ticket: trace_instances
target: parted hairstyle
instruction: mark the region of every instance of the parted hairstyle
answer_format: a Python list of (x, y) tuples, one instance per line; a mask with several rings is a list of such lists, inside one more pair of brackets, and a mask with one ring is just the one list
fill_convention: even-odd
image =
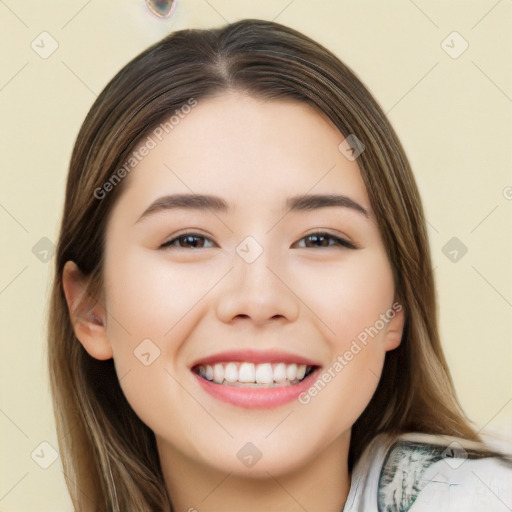
[(330, 120), (344, 137), (354, 134), (366, 147), (357, 160), (393, 272), (396, 294), (407, 314), (400, 346), (386, 354), (382, 375), (374, 396), (352, 429), (349, 457), (350, 471), (371, 439), (380, 433), (418, 432), (444, 434), (476, 440), (478, 436), (460, 408), (439, 339), (435, 287), (424, 214), (418, 190), (402, 145), (380, 106), (356, 75), (329, 50), (297, 31), (275, 22), (247, 19), (214, 29), (175, 31), (141, 53), (119, 71), (96, 99), (78, 133), (70, 162), (61, 227), (57, 250), (49, 319), (48, 358), (52, 398), (60, 449), (66, 482), (76, 511), (154, 512), (172, 510), (160, 466), (154, 434), (132, 410), (121, 390), (112, 359), (99, 361), (89, 355), (75, 336), (62, 285), (64, 263), (71, 259), (88, 278), (87, 295), (101, 302), (105, 227), (110, 213), (124, 186), (122, 181), (100, 197), (98, 192), (125, 163), (135, 148), (156, 126), (192, 100), (199, 102), (225, 91), (240, 91), (265, 100), (293, 100), (311, 105)]

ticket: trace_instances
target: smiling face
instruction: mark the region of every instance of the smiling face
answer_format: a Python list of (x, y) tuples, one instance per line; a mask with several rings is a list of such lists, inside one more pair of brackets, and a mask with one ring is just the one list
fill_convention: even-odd
[[(386, 352), (400, 344), (404, 314), (391, 311), (395, 292), (391, 269), (356, 161), (351, 161), (337, 148), (344, 138), (328, 120), (307, 104), (283, 101), (262, 101), (237, 92), (203, 100), (155, 146), (127, 177), (107, 224), (104, 266), (106, 317), (96, 319), (94, 330), (77, 335), (91, 355), (101, 358), (113, 356), (123, 392), (137, 415), (155, 432), (161, 459), (238, 474), (273, 475), (294, 470), (323, 458), (333, 465), (346, 458), (351, 427), (365, 408), (377, 386)], [(262, 455), (253, 468), (242, 462), (257, 453), (250, 441)]]

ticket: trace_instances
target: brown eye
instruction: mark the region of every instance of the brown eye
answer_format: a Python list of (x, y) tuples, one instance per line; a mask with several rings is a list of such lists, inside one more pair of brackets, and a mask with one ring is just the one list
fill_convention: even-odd
[(332, 235), (328, 233), (319, 232), (308, 235), (300, 240), (306, 241), (305, 248), (313, 248), (318, 247), (323, 248), (335, 246), (341, 246), (346, 248), (355, 249), (355, 246), (349, 242), (341, 238)]
[(168, 241), (161, 245), (161, 248), (169, 248), (174, 247), (179, 248), (194, 249), (205, 248), (205, 241), (210, 240), (210, 239), (201, 235), (196, 234), (186, 233), (172, 239)]

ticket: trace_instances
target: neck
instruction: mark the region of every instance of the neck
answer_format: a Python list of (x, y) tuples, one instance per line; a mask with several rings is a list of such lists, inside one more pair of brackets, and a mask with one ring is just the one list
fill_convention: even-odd
[(157, 443), (163, 474), (174, 512), (260, 512), (264, 510), (268, 512), (304, 512), (304, 510), (321, 510), (327, 512), (340, 512), (343, 508), (350, 488), (350, 477), (348, 471), (348, 452), (350, 437), (349, 431), (338, 438), (297, 469), (284, 473), (272, 473), (271, 468), (262, 476), (254, 477), (239, 475), (234, 472), (224, 472), (188, 457), (157, 437)]

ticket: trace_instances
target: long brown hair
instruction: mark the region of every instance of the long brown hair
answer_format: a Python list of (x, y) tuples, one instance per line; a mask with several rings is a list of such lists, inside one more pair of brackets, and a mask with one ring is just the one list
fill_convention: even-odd
[(266, 100), (283, 99), (308, 103), (328, 117), (344, 137), (354, 133), (366, 148), (357, 160), (393, 270), (397, 296), (407, 311), (401, 346), (387, 354), (382, 376), (373, 398), (352, 429), (349, 463), (351, 469), (370, 440), (378, 433), (412, 431), (443, 434), (476, 439), (476, 435), (459, 407), (439, 339), (434, 281), (422, 203), (404, 151), (382, 109), (356, 75), (330, 51), (293, 29), (269, 21), (243, 20), (215, 30), (184, 30), (172, 33), (137, 56), (116, 75), (97, 98), (80, 129), (71, 158), (59, 241), (55, 261), (55, 276), (50, 310), (48, 359), (56, 424), (65, 475), (76, 511), (151, 511), (171, 509), (164, 482), (152, 431), (136, 416), (122, 393), (112, 360), (100, 361), (90, 357), (75, 337), (62, 286), (63, 264), (72, 259), (89, 279), (88, 293), (101, 301), (104, 236), (107, 217), (123, 188), (123, 181), (99, 199), (97, 191), (119, 170), (133, 150), (153, 128), (192, 99), (198, 102), (227, 90), (238, 90)]

